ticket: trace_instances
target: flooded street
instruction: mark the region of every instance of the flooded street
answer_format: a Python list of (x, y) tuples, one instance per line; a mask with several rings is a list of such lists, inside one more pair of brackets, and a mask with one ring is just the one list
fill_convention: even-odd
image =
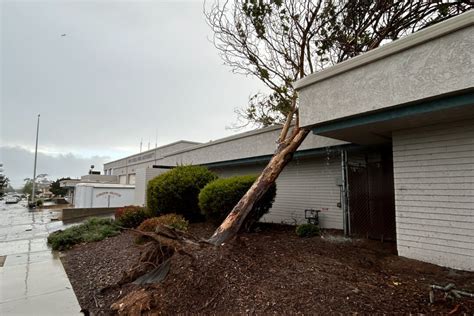
[(48, 210), (40, 211), (29, 211), (26, 205), (26, 201), (22, 201), (17, 204), (4, 204), (4, 201), (0, 201), (0, 315), (64, 315), (79, 314), (80, 308), (71, 286), (57, 254), (52, 252), (46, 241), (48, 234), (64, 227), (63, 222), (55, 220), (58, 212)]

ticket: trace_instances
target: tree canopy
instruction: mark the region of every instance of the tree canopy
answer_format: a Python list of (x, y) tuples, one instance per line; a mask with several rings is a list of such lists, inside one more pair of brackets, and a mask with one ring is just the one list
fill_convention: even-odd
[(50, 184), (50, 189), (49, 187), (50, 192), (54, 194), (56, 196), (62, 196), (64, 197), (67, 193), (67, 189), (64, 189), (66, 188), (60, 186), (60, 181), (65, 180), (70, 180), (69, 176), (65, 178), (60, 178)]
[(213, 41), (225, 64), (231, 67), (234, 72), (257, 77), (270, 89), (270, 93), (258, 93), (250, 97), (248, 106), (237, 111), (242, 124), (254, 123), (259, 126), (266, 126), (283, 122), (292, 109), (292, 98), (294, 98), (293, 82), (307, 75), (377, 47), (386, 42), (395, 40), (410, 33), (447, 19), (468, 10), (474, 6), (470, 1), (446, 1), (340, 0), (238, 0), (232, 1), (215, 2), (205, 10), (207, 21), (214, 33)]
[[(30, 195), (32, 194), (33, 186), (33, 181), (31, 179), (27, 178), (26, 180), (25, 178), (25, 183), (21, 191), (22, 193)], [(37, 194), (39, 192), (36, 188), (35, 190)]]

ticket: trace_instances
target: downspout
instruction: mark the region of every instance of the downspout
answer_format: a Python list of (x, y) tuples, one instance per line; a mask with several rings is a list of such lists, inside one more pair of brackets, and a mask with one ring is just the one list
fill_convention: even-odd
[(342, 198), (341, 198), (343, 214), (343, 227), (345, 236), (350, 236), (350, 218), (348, 198), (348, 192), (347, 169), (347, 153), (345, 150), (341, 150), (341, 162), (342, 184)]

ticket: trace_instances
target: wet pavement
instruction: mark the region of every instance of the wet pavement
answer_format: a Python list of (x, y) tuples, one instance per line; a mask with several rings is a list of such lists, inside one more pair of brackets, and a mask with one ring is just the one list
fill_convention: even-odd
[[(30, 212), (26, 207), (26, 200), (16, 204), (5, 205), (4, 201), (0, 201), (0, 315), (79, 315), (80, 308), (70, 283), (56, 252), (52, 252), (48, 246), (46, 239), (49, 233), (65, 227), (61, 221), (54, 221), (58, 214), (49, 210)], [(4, 258), (3, 267), (1, 265)]]

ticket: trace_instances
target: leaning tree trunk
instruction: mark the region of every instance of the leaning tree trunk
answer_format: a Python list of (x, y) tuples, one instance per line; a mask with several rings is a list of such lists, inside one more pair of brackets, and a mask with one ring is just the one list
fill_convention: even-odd
[(300, 128), (295, 126), (290, 136), (285, 140), (289, 127), (289, 120), (283, 128), (280, 140), (285, 139), (278, 147), (271, 160), (254, 183), (229, 214), (227, 217), (208, 240), (211, 244), (220, 245), (229, 240), (237, 234), (246, 221), (248, 216), (252, 210), (254, 205), (267, 191), (277, 178), (286, 165), (290, 162), (294, 154), (309, 132), (309, 130)]

